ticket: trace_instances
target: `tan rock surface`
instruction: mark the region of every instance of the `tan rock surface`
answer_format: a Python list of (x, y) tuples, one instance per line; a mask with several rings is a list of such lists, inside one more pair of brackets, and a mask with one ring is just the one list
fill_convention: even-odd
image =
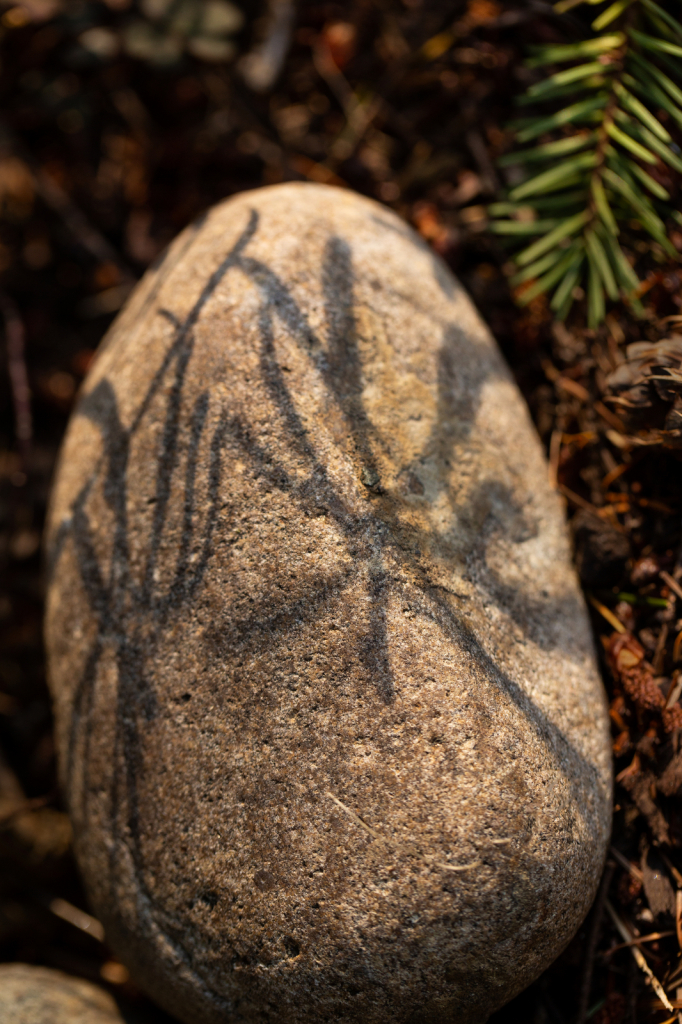
[(93, 905), (116, 952), (160, 1003), (190, 1024), (239, 1021), (279, 1024), (477, 1024), (534, 978), (565, 946), (589, 907), (601, 869), (609, 829), (611, 785), (607, 719), (585, 611), (570, 561), (562, 512), (523, 401), (485, 327), (451, 274), (406, 225), (387, 210), (347, 191), (290, 183), (234, 197), (183, 233), (143, 281), (105, 340), (68, 430), (54, 491), (48, 537), (51, 566), (47, 635), (62, 770), (81, 866)]
[(112, 997), (102, 989), (88, 982), (51, 969), (18, 963), (0, 964), (0, 1021), (4, 1024), (123, 1024), (123, 1020)]

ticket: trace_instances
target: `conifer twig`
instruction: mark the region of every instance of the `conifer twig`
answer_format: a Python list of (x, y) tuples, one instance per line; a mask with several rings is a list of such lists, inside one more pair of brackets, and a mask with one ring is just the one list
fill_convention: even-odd
[[(682, 220), (673, 191), (679, 191), (682, 158), (672, 136), (682, 128), (682, 23), (654, 0), (587, 0), (590, 5), (608, 4), (591, 22), (592, 37), (566, 44), (552, 44), (532, 48), (528, 66), (543, 74), (518, 102), (538, 107), (538, 113), (514, 122), (516, 145), (532, 144), (526, 149), (517, 148), (499, 161), (500, 166), (517, 165), (525, 177), (489, 208), (492, 232), (527, 243), (515, 257), (517, 273), (510, 279), (521, 305), (546, 292), (551, 292), (550, 307), (558, 320), (565, 319), (581, 287), (587, 290), (587, 325), (595, 329), (605, 318), (607, 301), (625, 300), (637, 317), (645, 312), (637, 294), (641, 284), (622, 242), (634, 253), (643, 236), (648, 240), (645, 249), (657, 260), (681, 258), (668, 237), (667, 222)], [(553, 7), (556, 14), (581, 6), (586, 0), (561, 0)]]

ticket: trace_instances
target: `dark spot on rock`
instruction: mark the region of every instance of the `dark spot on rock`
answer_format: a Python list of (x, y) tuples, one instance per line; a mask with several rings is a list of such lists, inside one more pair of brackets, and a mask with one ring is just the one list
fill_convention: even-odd
[(213, 909), (217, 904), (219, 900), (218, 894), (215, 891), (210, 890), (202, 892), (197, 899), (211, 909)]
[(254, 881), (258, 889), (262, 891), (268, 891), (276, 886), (276, 880), (274, 876), (271, 872), (264, 870), (258, 870), (254, 876)]
[(425, 490), (423, 484), (419, 478), (414, 472), (408, 473), (406, 481), (408, 489), (412, 494), (423, 495)]
[(300, 944), (292, 937), (286, 935), (283, 939), (283, 944), (288, 958), (292, 959), (300, 955)]

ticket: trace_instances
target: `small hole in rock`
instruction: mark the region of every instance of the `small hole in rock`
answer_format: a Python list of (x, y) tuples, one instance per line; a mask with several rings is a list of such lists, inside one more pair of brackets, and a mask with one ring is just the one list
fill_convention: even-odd
[(207, 891), (200, 894), (198, 899), (212, 909), (217, 905), (219, 898), (218, 894), (213, 891)]

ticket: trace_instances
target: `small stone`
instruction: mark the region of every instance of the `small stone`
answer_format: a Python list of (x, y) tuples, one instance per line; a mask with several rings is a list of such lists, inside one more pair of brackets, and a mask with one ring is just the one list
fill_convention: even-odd
[(113, 998), (102, 989), (82, 979), (69, 976), (59, 971), (18, 963), (0, 964), (0, 1019), (3, 1024), (125, 1024)]
[(610, 826), (611, 774), (606, 707), (562, 511), (526, 407), (489, 333), (443, 262), (393, 213), (348, 191), (297, 182), (235, 196), (185, 231), (136, 290), (102, 345), (69, 427), (54, 488), (48, 532), (50, 577), (46, 631), (62, 781), (69, 802), (77, 854), (93, 908), (115, 953), (160, 1004), (189, 1024), (276, 1020), (280, 1024), (477, 1024), (536, 977), (567, 944), (590, 906), (601, 872)]

